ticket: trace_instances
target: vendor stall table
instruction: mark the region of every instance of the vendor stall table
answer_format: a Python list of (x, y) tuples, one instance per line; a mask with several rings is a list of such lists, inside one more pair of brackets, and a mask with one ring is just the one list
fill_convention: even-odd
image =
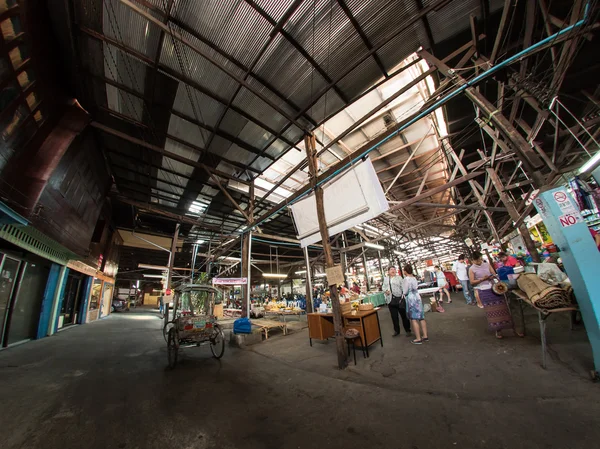
[(423, 288), (418, 290), (418, 292), (420, 295), (424, 295), (437, 292), (439, 289), (439, 287), (432, 287), (430, 288)]
[(303, 311), (281, 310), (275, 310), (277, 311), (269, 310), (264, 311), (265, 316), (278, 316), (283, 323), (284, 324), (283, 329), (284, 335), (287, 335), (287, 327), (286, 316), (299, 316), (303, 314)]
[[(369, 354), (368, 347), (379, 341), (383, 347), (379, 318), (377, 312), (380, 308), (374, 308), (373, 310), (363, 311), (357, 311), (355, 315), (349, 312), (343, 314), (343, 325), (347, 328), (355, 328), (359, 331), (368, 358)], [(309, 342), (312, 347), (312, 339), (325, 340), (334, 336), (333, 317), (333, 313), (311, 313), (307, 315), (309, 331)]]
[(378, 292), (366, 296), (366, 297), (362, 298), (362, 302), (365, 303), (370, 303), (374, 305), (376, 307), (386, 304), (384, 292)]
[(509, 290), (519, 301), (520, 310), (523, 332), (525, 335), (526, 331), (523, 309), (523, 302), (537, 311), (540, 330), (540, 336), (542, 348), (542, 365), (545, 370), (546, 368), (547, 341), (546, 338), (546, 320), (551, 314), (558, 313), (568, 312), (571, 314), (570, 321), (571, 329), (573, 329), (573, 312), (579, 311), (577, 306), (554, 309), (542, 309), (535, 306), (529, 299), (526, 293), (519, 289)]
[(269, 330), (278, 328), (282, 330), (284, 335), (288, 334), (287, 333), (287, 324), (288, 323), (274, 320), (262, 319), (252, 319), (251, 321), (252, 325), (258, 326), (265, 335), (265, 340), (268, 340), (269, 336)]

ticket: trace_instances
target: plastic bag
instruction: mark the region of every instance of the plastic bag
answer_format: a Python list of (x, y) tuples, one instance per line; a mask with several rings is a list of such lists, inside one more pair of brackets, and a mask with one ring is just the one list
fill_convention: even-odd
[(235, 334), (250, 334), (251, 332), (251, 323), (249, 319), (247, 318), (240, 318), (236, 320), (235, 319), (233, 329)]
[(567, 278), (566, 274), (560, 270), (556, 264), (552, 263), (543, 263), (538, 265), (538, 275), (540, 279), (547, 283), (551, 285), (557, 285), (562, 282)]

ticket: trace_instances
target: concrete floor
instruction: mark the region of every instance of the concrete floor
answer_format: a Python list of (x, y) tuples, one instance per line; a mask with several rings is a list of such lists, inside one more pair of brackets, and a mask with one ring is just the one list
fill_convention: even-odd
[(388, 310), (379, 311), (385, 347), (372, 347), (371, 357), (342, 372), (335, 369), (334, 342), (308, 345), (307, 330), (297, 331), (242, 350), (227, 347), (223, 360), (212, 360), (209, 348), (189, 350), (175, 370), (166, 370), (166, 349), (157, 315), (142, 311), (119, 314), (98, 322), (68, 330), (54, 336), (0, 352), (0, 446), (4, 449), (29, 448), (59, 449), (72, 448), (180, 448), (185, 449), (228, 448), (397, 448), (418, 449), (441, 448), (595, 448), (600, 437), (600, 385), (591, 383), (586, 373), (591, 367), (591, 353), (583, 330), (570, 331), (566, 315), (548, 323), (552, 355), (547, 371), (541, 368), (536, 316), (527, 313), (529, 337), (497, 340), (486, 331), (485, 317), (479, 309), (465, 306), (458, 295), (445, 314), (427, 314), (431, 343), (415, 347), (403, 336), (392, 338)]

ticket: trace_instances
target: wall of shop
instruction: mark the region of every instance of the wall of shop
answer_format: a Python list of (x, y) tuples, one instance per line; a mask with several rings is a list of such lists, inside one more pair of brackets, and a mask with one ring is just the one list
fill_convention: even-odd
[(74, 141), (61, 160), (48, 182), (42, 194), (38, 204), (39, 214), (32, 224), (51, 238), (80, 256), (87, 255), (95, 228), (110, 185), (110, 181), (101, 152), (94, 140), (92, 131), (88, 129)]
[(0, 245), (0, 345), (4, 347), (25, 341), (38, 338), (38, 329), (43, 308), (46, 290), (53, 264), (46, 260), (3, 241)]

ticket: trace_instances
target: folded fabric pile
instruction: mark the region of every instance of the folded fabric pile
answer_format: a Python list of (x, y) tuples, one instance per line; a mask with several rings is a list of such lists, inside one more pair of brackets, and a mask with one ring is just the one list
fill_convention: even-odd
[(535, 307), (542, 309), (550, 310), (559, 308), (572, 307), (571, 296), (567, 291), (559, 287), (555, 287), (548, 284), (540, 279), (537, 274), (531, 273), (523, 273), (518, 277), (517, 282), (520, 289), (527, 294), (529, 299)]

